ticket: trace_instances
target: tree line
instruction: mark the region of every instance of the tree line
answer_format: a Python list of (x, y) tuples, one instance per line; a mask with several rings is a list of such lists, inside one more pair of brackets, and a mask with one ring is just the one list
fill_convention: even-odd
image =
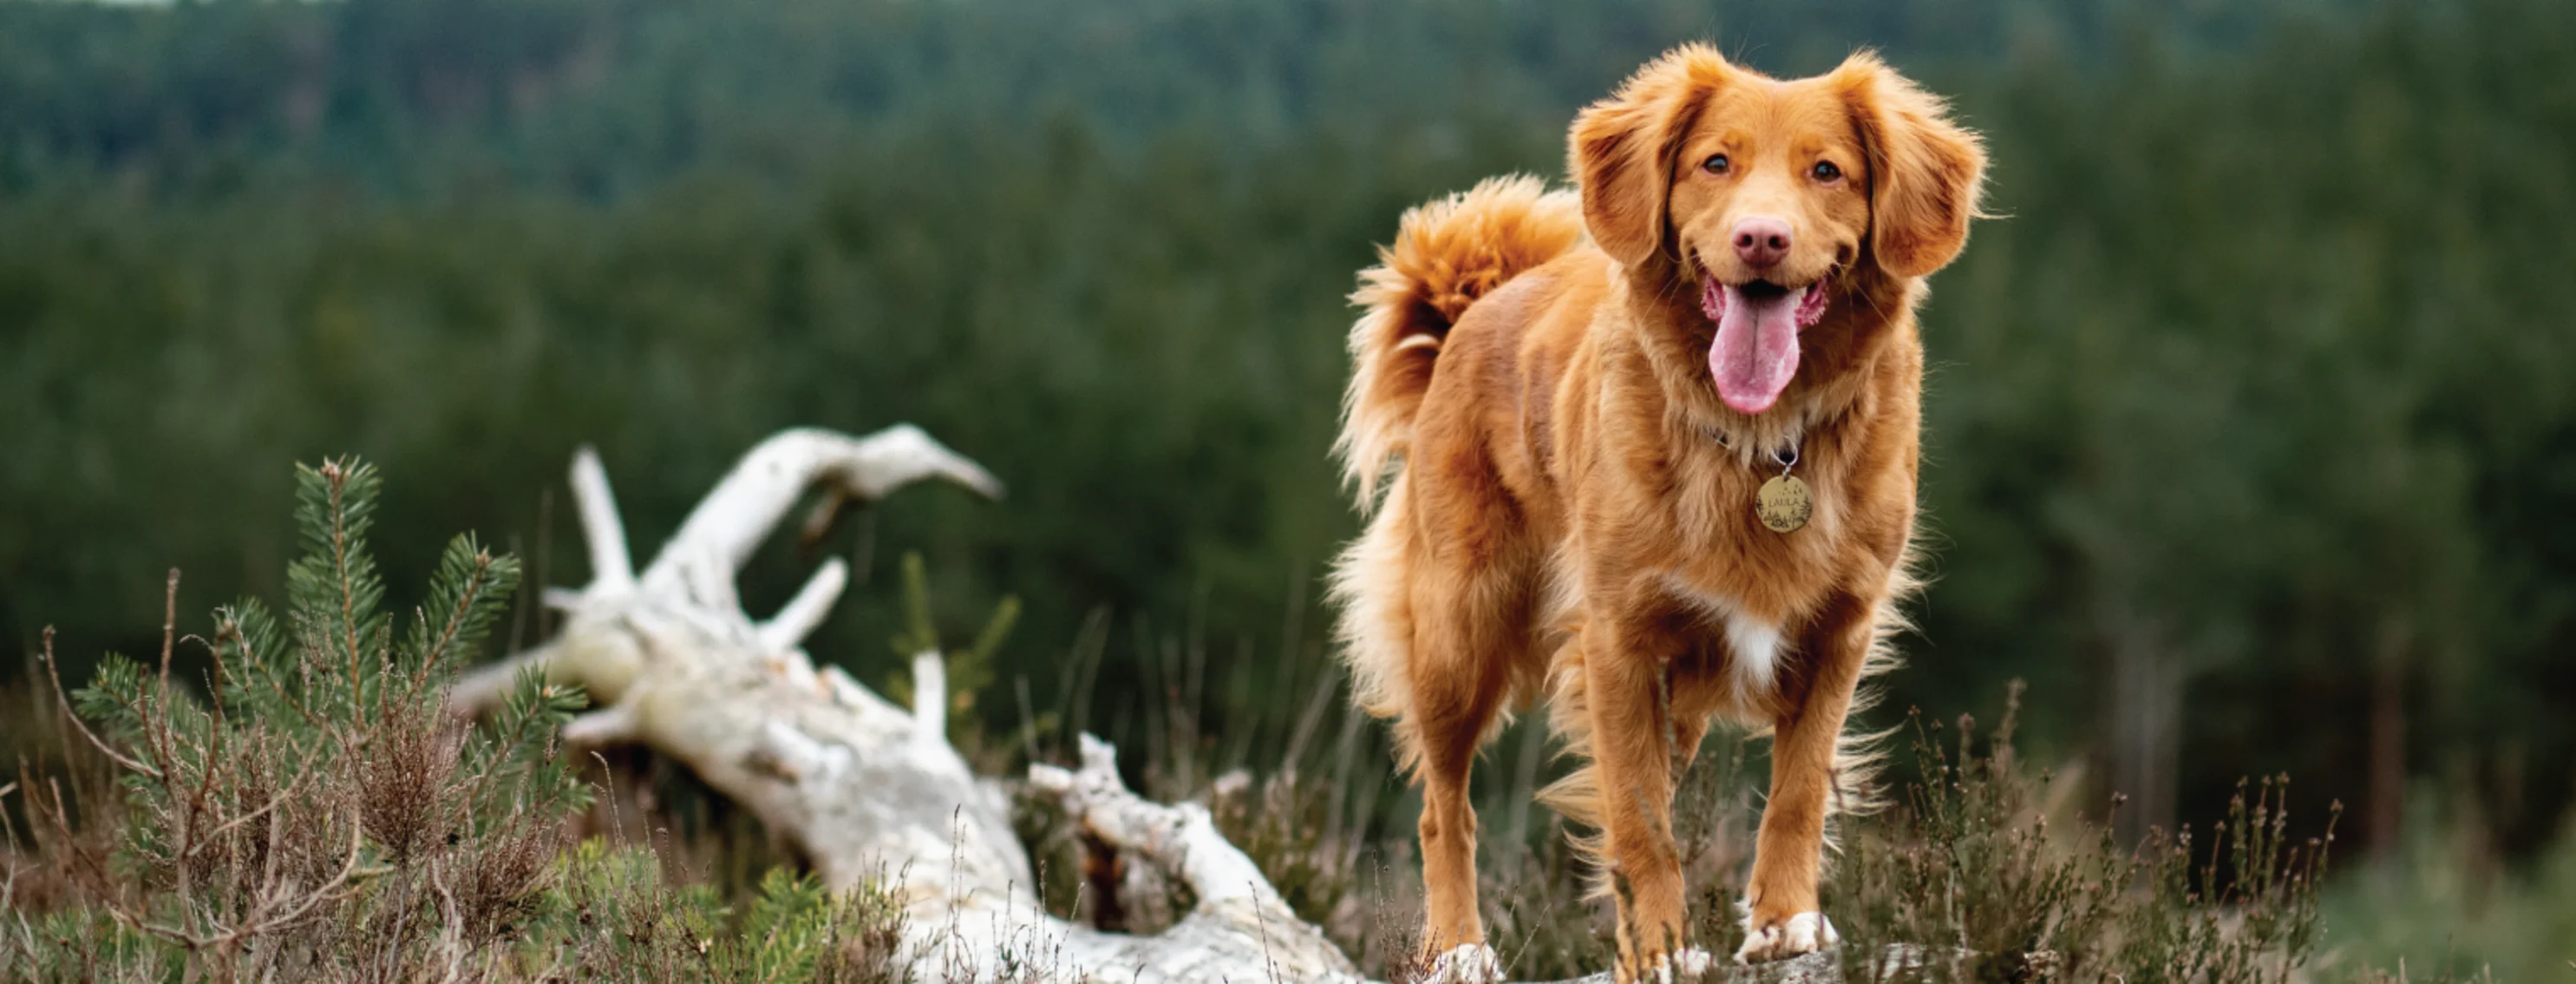
[[(581, 580), (559, 476), (577, 442), (599, 445), (642, 541), (667, 532), (711, 475), (771, 429), (919, 422), (1011, 483), (1000, 506), (931, 494), (887, 505), (824, 545), (885, 578), (902, 550), (925, 554), (940, 615), (966, 625), (1009, 592), (1026, 610), (998, 672), (1050, 693), (1076, 640), (1106, 634), (1095, 726), (1139, 728), (1174, 643), (1215, 652), (1201, 708), (1210, 722), (1283, 716), (1326, 670), (1312, 584), (1353, 523), (1329, 462), (1351, 277), (1405, 206), (1503, 170), (1558, 176), (1571, 113), (1671, 42), (1702, 36), (1756, 68), (1804, 75), (1870, 44), (1956, 103), (1994, 148), (1993, 211), (1930, 301), (1925, 506), (1935, 575), (1889, 706), (1948, 712), (1990, 704), (2009, 678), (2029, 679), (2033, 753), (2089, 760), (2149, 818), (2212, 814), (2240, 775), (2296, 772), (2304, 795), (2344, 797), (2365, 838), (2393, 824), (2412, 783), (2472, 788), (2499, 837), (2528, 846), (2554, 831), (2571, 798), (2576, 667), (2576, 292), (2562, 231), (2576, 225), (2576, 90), (2564, 81), (2576, 25), (2553, 0), (2059, 5), (2011, 0), (1765, 6), (1624, 0), (1583, 10), (1486, 0), (1159, 0), (1099, 7), (1028, 0), (544, 0), (147, 7), (0, 2), (0, 630), (22, 647), (56, 624), (74, 653), (146, 649), (163, 570), (184, 567), (189, 606), (271, 589), (291, 541), (281, 502), (295, 462), (354, 450), (394, 475), (377, 534), (389, 570), (426, 570), (448, 531), (474, 527), (556, 584)], [(872, 679), (889, 670), (895, 603), (863, 587), (809, 646)], [(781, 543), (745, 579), (780, 601), (809, 561)], [(1019, 715), (1006, 686), (981, 706), (998, 720)]]

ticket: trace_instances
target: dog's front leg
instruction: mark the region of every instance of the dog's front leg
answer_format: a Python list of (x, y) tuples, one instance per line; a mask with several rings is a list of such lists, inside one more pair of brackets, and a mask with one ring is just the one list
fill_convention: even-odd
[(1675, 731), (1668, 673), (1683, 644), (1665, 625), (1650, 622), (1621, 625), (1598, 617), (1587, 621), (1584, 666), (1587, 707), (1612, 884), (1618, 908), (1618, 981), (1673, 980), (1675, 966), (1687, 943), (1685, 894), (1671, 823)]
[(1736, 957), (1745, 962), (1779, 959), (1833, 946), (1839, 939), (1820, 909), (1819, 887), (1824, 825), (1836, 781), (1836, 749), (1873, 636), (1877, 601), (1845, 595), (1828, 604), (1803, 640), (1807, 672), (1784, 678), (1783, 710), (1775, 719), (1771, 789), (1760, 824), (1755, 861), (1745, 900), (1747, 937)]

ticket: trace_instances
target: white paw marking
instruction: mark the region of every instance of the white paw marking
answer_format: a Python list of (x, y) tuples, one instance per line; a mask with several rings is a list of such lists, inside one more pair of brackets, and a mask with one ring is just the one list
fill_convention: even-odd
[(1503, 978), (1497, 954), (1488, 946), (1480, 944), (1465, 944), (1440, 955), (1435, 961), (1429, 977), (1425, 979), (1424, 984), (1501, 984)]
[(1747, 918), (1747, 938), (1734, 957), (1739, 964), (1772, 961), (1814, 952), (1839, 945), (1841, 938), (1821, 912), (1799, 912), (1778, 925), (1755, 928)]
[(1687, 984), (1701, 979), (1712, 970), (1713, 958), (1707, 951), (1694, 947), (1685, 947), (1671, 953), (1657, 957), (1645, 976), (1657, 984)]

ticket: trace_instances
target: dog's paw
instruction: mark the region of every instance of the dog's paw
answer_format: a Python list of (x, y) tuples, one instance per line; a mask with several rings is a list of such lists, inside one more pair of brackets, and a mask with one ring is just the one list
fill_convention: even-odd
[(1713, 967), (1713, 958), (1707, 951), (1694, 947), (1684, 947), (1667, 954), (1656, 956), (1646, 963), (1637, 979), (1642, 984), (1690, 984), (1706, 977)]
[(1423, 984), (1501, 984), (1503, 978), (1497, 953), (1488, 946), (1480, 944), (1466, 944), (1454, 948), (1435, 959), (1428, 977), (1423, 979)]
[(1757, 927), (1748, 916), (1746, 940), (1734, 957), (1739, 964), (1766, 962), (1802, 955), (1838, 945), (1841, 939), (1827, 919), (1818, 911), (1796, 913), (1784, 921)]

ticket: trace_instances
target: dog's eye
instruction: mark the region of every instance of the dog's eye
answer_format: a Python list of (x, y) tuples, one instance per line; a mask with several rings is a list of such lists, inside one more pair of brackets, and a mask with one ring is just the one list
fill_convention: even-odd
[(1720, 153), (1711, 156), (1704, 161), (1702, 166), (1705, 171), (1712, 174), (1721, 174), (1726, 173), (1730, 165), (1730, 160), (1726, 154)]
[(1819, 161), (1812, 167), (1812, 173), (1816, 180), (1823, 182), (1830, 182), (1836, 180), (1842, 176), (1840, 169), (1830, 161)]

